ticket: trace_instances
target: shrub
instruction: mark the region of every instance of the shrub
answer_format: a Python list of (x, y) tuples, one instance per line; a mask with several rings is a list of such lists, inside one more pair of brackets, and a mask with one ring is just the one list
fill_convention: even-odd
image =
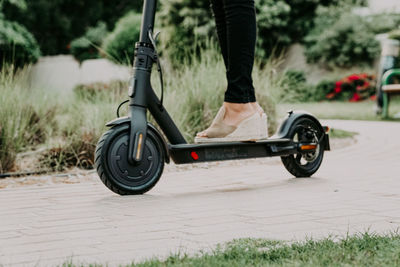
[(299, 102), (310, 101), (308, 98), (308, 86), (306, 82), (306, 77), (304, 71), (292, 70), (288, 70), (283, 74), (283, 78), (281, 82), (281, 90), (279, 96), (279, 100), (282, 102)]
[(44, 153), (42, 155), (39, 160), (40, 165), (48, 170), (57, 171), (64, 171), (69, 168), (73, 167), (77, 167), (88, 170), (93, 169), (94, 163), (94, 155), (96, 146), (99, 136), (96, 135), (90, 132), (86, 132), (81, 136), (74, 136), (74, 139), (70, 140), (66, 144), (55, 147), (50, 149)]
[(210, 8), (210, 4), (209, 1), (186, 0), (162, 0), (161, 2), (162, 6), (159, 18), (164, 31), (161, 36), (162, 39), (163, 49), (174, 62), (181, 62), (185, 59), (189, 59), (193, 53), (197, 52), (206, 46), (206, 44), (209, 40), (216, 41), (215, 25)]
[[(273, 50), (279, 50), (289, 44), (300, 40), (312, 29), (313, 25), (312, 19), (315, 15), (317, 7), (321, 5), (330, 5), (339, 2), (339, 0), (260, 0), (255, 2), (255, 6), (257, 14), (258, 33), (257, 52), (258, 57), (268, 58)], [(199, 51), (199, 48), (204, 47), (204, 42), (211, 37), (216, 42), (215, 25), (209, 6), (209, 1), (181, 0), (163, 0), (160, 19), (162, 25), (167, 31), (164, 43), (171, 57), (180, 60), (188, 55)]]
[(400, 14), (382, 13), (384, 14), (379, 14), (373, 15), (366, 17), (366, 20), (368, 24), (369, 29), (374, 33), (377, 34), (386, 33), (391, 31), (399, 27), (400, 25)]
[(289, 70), (284, 73), (281, 86), (282, 90), (280, 100), (282, 102), (314, 102), (324, 100), (326, 95), (326, 88), (324, 88), (322, 84), (314, 85), (308, 83), (304, 72), (297, 70)]
[(347, 100), (351, 102), (355, 102), (367, 99), (375, 95), (375, 85), (376, 81), (374, 76), (364, 73), (360, 74), (353, 74), (342, 79), (336, 82), (332, 91), (329, 92), (326, 96), (327, 99), (332, 100)]
[(42, 92), (34, 90), (27, 90), (25, 82), (27, 76), (24, 69), (17, 71), (11, 66), (3, 66), (0, 76), (0, 169), (0, 173), (13, 170), (17, 153), (30, 149), (43, 142), (48, 138), (49, 128), (54, 126), (54, 118), (56, 111), (55, 104), (48, 100), (48, 95)]
[[(60, 0), (31, 0), (26, 3), (27, 9), (19, 9), (10, 3), (4, 3), (4, 11), (5, 15), (8, 20), (15, 21), (25, 26), (36, 38), (44, 54), (49, 55), (64, 53), (69, 53), (68, 46), (71, 41), (83, 35), (88, 27), (92, 27), (96, 25), (98, 21), (104, 21), (107, 25), (107, 29), (112, 29), (119, 18), (130, 11), (141, 11), (143, 0), (118, 0), (118, 2), (107, 0), (88, 0), (82, 1)], [(13, 0), (8, 2), (16, 2), (20, 1)]]
[(390, 32), (389, 33), (389, 38), (392, 39), (399, 40), (400, 42), (400, 29), (396, 29), (398, 30), (393, 30)]
[(0, 12), (0, 69), (3, 63), (12, 63), (17, 66), (21, 66), (26, 63), (35, 62), (39, 58), (40, 54), (40, 50), (38, 45), (35, 39), (32, 34), (28, 32), (26, 28), (16, 22), (6, 21)]
[(257, 56), (263, 58), (270, 56), (272, 50), (276, 47), (287, 46), (292, 42), (291, 34), (287, 31), (290, 21), (290, 15), (291, 9), (290, 5), (283, 1), (265, 0), (261, 0), (256, 2), (258, 36), (257, 41)]
[(335, 87), (335, 80), (322, 80), (316, 85), (315, 90), (315, 98), (317, 101), (326, 100), (326, 95), (334, 91)]
[(350, 67), (359, 64), (371, 64), (380, 51), (380, 46), (374, 35), (370, 30), (367, 23), (362, 17), (349, 13), (336, 14), (337, 10), (333, 11), (326, 9), (321, 11), (316, 19), (316, 28), (305, 38), (306, 44), (306, 49), (305, 54), (309, 62), (316, 63), (321, 63), (327, 66)]
[(105, 39), (102, 47), (109, 57), (118, 62), (126, 64), (132, 64), (135, 43), (139, 40), (140, 33), (141, 15), (133, 12), (130, 12), (119, 20), (116, 24), (115, 28)]
[(100, 22), (94, 27), (89, 27), (85, 35), (79, 38), (72, 41), (70, 45), (71, 53), (77, 59), (81, 62), (88, 59), (94, 59), (100, 57), (99, 48), (102, 44), (103, 40), (108, 33), (106, 24), (104, 22)]

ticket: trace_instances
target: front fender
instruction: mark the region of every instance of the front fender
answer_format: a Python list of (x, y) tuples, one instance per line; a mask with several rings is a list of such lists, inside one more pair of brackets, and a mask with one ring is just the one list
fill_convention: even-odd
[[(164, 138), (162, 136), (155, 126), (150, 123), (148, 123), (148, 130), (152, 131), (160, 140), (163, 144), (164, 151), (166, 156), (165, 158), (165, 162), (168, 163), (170, 163), (170, 156), (168, 148)], [(106, 124), (107, 127), (114, 127), (125, 123), (130, 124), (130, 117), (126, 116), (124, 117), (117, 118), (111, 121)]]

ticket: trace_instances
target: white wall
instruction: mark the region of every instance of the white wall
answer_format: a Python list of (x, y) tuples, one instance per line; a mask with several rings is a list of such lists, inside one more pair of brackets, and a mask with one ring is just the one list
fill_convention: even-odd
[(75, 60), (73, 56), (65, 55), (60, 55), (58, 56), (48, 56), (40, 58), (38, 62), (34, 65), (30, 71), (29, 78), (30, 86), (38, 88), (38, 87), (51, 90), (64, 91), (71, 91), (77, 84), (87, 84), (97, 82), (109, 82), (113, 80), (129, 80), (131, 71), (130, 68), (116, 64), (106, 59), (85, 60), (81, 65)]
[(369, 4), (370, 8), (373, 13), (389, 11), (387, 12), (400, 12), (400, 0), (369, 0)]

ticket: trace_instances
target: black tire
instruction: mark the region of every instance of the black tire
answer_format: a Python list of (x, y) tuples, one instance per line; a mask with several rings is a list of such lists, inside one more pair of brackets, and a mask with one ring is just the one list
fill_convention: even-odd
[(151, 129), (148, 129), (145, 147), (143, 154), (143, 159), (140, 163), (133, 165), (128, 162), (128, 146), (130, 130), (129, 124), (123, 124), (114, 127), (104, 133), (97, 144), (95, 156), (95, 166), (98, 174), (103, 183), (112, 191), (120, 195), (135, 195), (142, 194), (152, 189), (159, 180), (162, 174), (164, 166), (164, 158), (165, 158), (162, 141), (153, 133)]
[(313, 153), (307, 153), (305, 154), (299, 153), (295, 155), (292, 155), (281, 157), (281, 159), (286, 169), (293, 175), (298, 178), (303, 177), (309, 177), (313, 175), (319, 168), (322, 162), (324, 154), (324, 149), (325, 145), (322, 137), (324, 134), (323, 129), (316, 122), (309, 118), (301, 118), (293, 124), (290, 130), (289, 135), (290, 138), (295, 141), (301, 134), (304, 129), (312, 129), (314, 132), (316, 141), (320, 140), (322, 141), (318, 145), (317, 151)]

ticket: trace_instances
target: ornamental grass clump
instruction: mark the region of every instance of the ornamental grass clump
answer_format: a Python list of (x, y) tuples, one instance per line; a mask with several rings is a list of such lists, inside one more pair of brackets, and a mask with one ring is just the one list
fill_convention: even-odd
[(7, 65), (1, 69), (0, 74), (0, 169), (0, 173), (8, 172), (14, 170), (15, 166), (15, 161), (17, 153), (29, 150), (44, 142), (48, 138), (51, 128), (55, 126), (54, 119), (56, 112), (56, 104), (50, 100), (49, 94), (30, 88), (26, 87), (27, 69), (16, 71), (13, 65)]

